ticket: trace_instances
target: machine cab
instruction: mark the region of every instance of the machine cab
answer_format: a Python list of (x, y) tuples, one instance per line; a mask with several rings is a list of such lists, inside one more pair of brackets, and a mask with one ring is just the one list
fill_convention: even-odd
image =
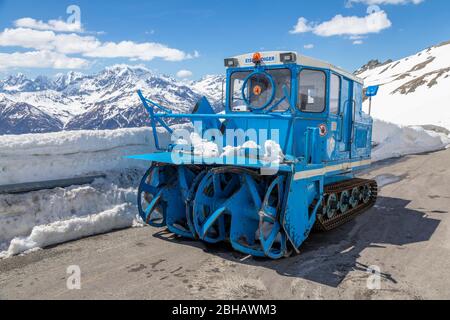
[[(243, 129), (278, 128), (280, 147), (295, 158), (304, 158), (309, 163), (324, 163), (359, 158), (370, 158), (372, 119), (362, 112), (363, 92), (363, 81), (354, 75), (328, 63), (292, 52), (280, 52), (276, 51), (241, 55), (224, 60), (227, 68), (225, 103), (225, 113), (230, 114), (241, 114), (243, 117), (227, 121), (230, 127)], [(271, 115), (270, 118), (256, 120), (257, 115)], [(283, 121), (287, 115), (290, 121)], [(248, 113), (249, 119), (243, 115)]]

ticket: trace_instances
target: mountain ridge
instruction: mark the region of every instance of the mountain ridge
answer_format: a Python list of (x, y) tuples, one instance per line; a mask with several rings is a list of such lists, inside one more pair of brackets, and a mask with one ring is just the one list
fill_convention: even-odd
[[(155, 73), (144, 67), (124, 65), (116, 65), (106, 68), (93, 75), (86, 75), (72, 71), (65, 74), (58, 74), (52, 79), (43, 75), (31, 80), (22, 74), (8, 77), (0, 82), (0, 94), (4, 99), (0, 101), (0, 105), (4, 110), (8, 109), (9, 113), (3, 112), (0, 121), (9, 125), (0, 127), (0, 134), (43, 132), (50, 132), (64, 130), (97, 129), (112, 129), (128, 127), (139, 127), (149, 125), (149, 118), (138, 97), (136, 90), (142, 90), (145, 96), (171, 109), (183, 112), (188, 112), (202, 96), (206, 96), (215, 108), (219, 108), (220, 103), (222, 76), (209, 76), (197, 81), (186, 82), (177, 80), (169, 76)], [(11, 108), (21, 103), (27, 104), (29, 112), (36, 117), (36, 128), (32, 128), (29, 124), (23, 126), (24, 121), (31, 118), (23, 108), (19, 108), (16, 115)], [(10, 129), (13, 125), (18, 127), (14, 130)]]

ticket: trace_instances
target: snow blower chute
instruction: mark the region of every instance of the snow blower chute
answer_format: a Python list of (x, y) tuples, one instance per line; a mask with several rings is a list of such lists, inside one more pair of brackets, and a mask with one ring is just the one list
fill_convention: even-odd
[[(239, 56), (224, 60), (227, 70), (224, 111), (217, 114), (206, 98), (200, 99), (191, 114), (178, 114), (138, 93), (151, 118), (156, 153), (129, 157), (134, 159), (150, 161), (152, 165), (143, 178), (138, 191), (138, 209), (143, 221), (155, 227), (166, 227), (172, 232), (178, 235), (211, 243), (229, 241), (234, 249), (245, 254), (276, 259), (298, 250), (313, 228), (326, 231), (337, 227), (364, 211), (375, 203), (377, 195), (376, 181), (356, 179), (354, 173), (371, 165), (372, 118), (362, 111), (363, 82), (352, 74), (324, 62), (290, 52), (267, 52)], [(157, 127), (161, 127), (172, 134), (172, 143), (165, 147), (159, 144)], [(182, 134), (167, 125), (167, 119), (190, 120), (192, 125), (185, 125)]]

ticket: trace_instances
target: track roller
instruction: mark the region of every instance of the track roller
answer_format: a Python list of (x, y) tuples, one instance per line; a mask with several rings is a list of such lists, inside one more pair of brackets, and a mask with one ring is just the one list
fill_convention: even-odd
[(318, 212), (323, 212), (323, 214), (317, 216), (316, 222), (314, 228), (320, 231), (328, 231), (336, 228), (340, 226), (371, 207), (375, 204), (377, 196), (377, 184), (375, 180), (353, 179), (325, 186), (324, 191), (324, 196), (323, 209)]

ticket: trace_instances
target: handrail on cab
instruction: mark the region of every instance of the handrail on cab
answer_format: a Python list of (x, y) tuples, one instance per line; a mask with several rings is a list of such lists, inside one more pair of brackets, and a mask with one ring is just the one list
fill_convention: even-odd
[[(140, 89), (137, 92), (145, 108), (150, 116), (152, 130), (156, 149), (159, 151), (165, 151), (160, 146), (157, 131), (157, 122), (172, 135), (173, 131), (166, 123), (163, 119), (168, 118), (181, 119), (179, 118), (196, 119), (243, 119), (247, 118), (258, 119), (275, 119), (292, 120), (292, 114), (276, 114), (272, 113), (268, 114), (260, 113), (244, 113), (222, 114), (175, 114), (169, 109), (145, 97)], [(162, 111), (162, 112), (155, 113), (154, 107)]]

